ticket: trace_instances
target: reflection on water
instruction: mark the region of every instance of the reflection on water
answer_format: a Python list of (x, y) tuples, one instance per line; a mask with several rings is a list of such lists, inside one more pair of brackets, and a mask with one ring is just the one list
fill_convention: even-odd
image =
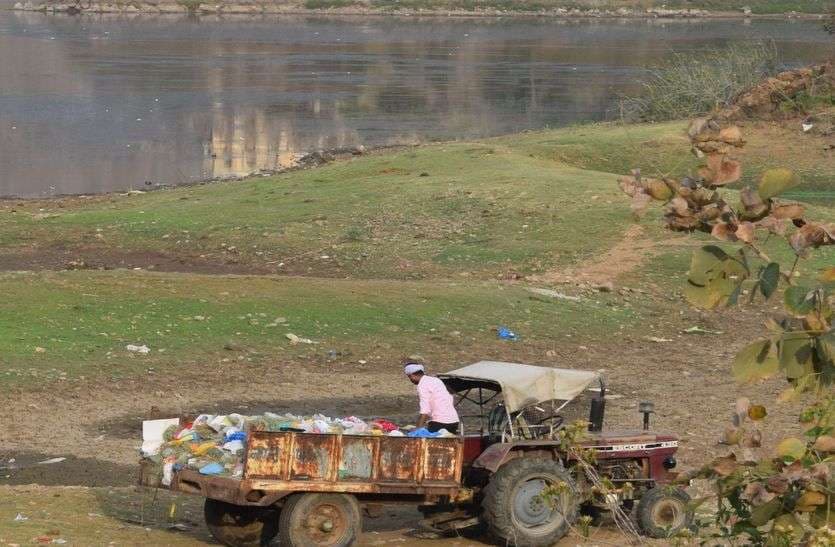
[(673, 52), (732, 43), (773, 37), (788, 64), (824, 59), (831, 51), (831, 38), (814, 21), (577, 21), (520, 19), (382, 18), (248, 17), (200, 18), (149, 16), (50, 16), (0, 11), (0, 194), (29, 196), (139, 188), (156, 183), (172, 184), (280, 168), (304, 153), (314, 150), (481, 136), (604, 118), (622, 93), (633, 91), (643, 70)]

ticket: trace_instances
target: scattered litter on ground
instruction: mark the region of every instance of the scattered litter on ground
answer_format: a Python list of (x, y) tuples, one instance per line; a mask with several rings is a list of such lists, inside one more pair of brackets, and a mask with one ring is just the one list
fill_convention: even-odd
[(652, 336), (648, 336), (644, 338), (651, 342), (662, 343), (671, 342), (674, 340), (665, 338)]
[(28, 517), (27, 517), (20, 513), (17, 513), (16, 517), (14, 519), (15, 522), (24, 522), (28, 520)]
[(126, 345), (126, 350), (132, 352), (143, 354), (148, 354), (152, 350), (146, 345), (140, 345), (142, 346), (131, 344)]
[(64, 461), (67, 459), (64, 457), (57, 457), (49, 459), (38, 462), (39, 465), (45, 465), (59, 463)]
[(713, 335), (720, 335), (724, 333), (722, 331), (710, 330), (698, 326), (695, 326), (682, 330), (682, 334), (695, 334), (706, 335), (704, 334)]
[(292, 333), (287, 333), (285, 336), (293, 345), (301, 343), (306, 344), (312, 344), (316, 343), (312, 340), (307, 338), (302, 338)]
[(500, 326), (497, 330), (497, 335), (500, 339), (516, 341), (518, 337), (516, 333), (504, 326)]
[(528, 290), (529, 291), (536, 294), (553, 298), (571, 301), (580, 301), (581, 297), (568, 295), (551, 289), (543, 288), (529, 287)]

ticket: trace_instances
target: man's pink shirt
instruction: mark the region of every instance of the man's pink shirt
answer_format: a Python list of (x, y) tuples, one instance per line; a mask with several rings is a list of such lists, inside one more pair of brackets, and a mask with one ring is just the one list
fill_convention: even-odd
[(453, 396), (449, 393), (443, 382), (438, 378), (424, 375), (417, 385), (417, 390), (420, 403), (420, 413), (429, 416), (431, 421), (447, 424), (458, 423), (459, 417), (455, 408)]

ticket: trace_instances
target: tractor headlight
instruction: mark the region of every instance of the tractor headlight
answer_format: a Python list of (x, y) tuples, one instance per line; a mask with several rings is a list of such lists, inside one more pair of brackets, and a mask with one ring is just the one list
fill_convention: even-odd
[(677, 463), (677, 462), (674, 456), (669, 456), (664, 459), (663, 463), (663, 467), (668, 470), (674, 469), (676, 467)]

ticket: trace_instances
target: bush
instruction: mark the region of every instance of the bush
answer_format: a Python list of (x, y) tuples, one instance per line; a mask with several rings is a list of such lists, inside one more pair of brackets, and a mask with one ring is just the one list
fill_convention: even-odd
[(778, 67), (776, 49), (772, 43), (758, 43), (750, 45), (741, 45), (695, 54), (675, 54), (667, 64), (651, 71), (649, 76), (642, 82), (643, 92), (640, 96), (627, 98), (622, 103), (622, 111), (627, 118), (649, 121), (660, 121), (700, 116), (716, 108), (729, 105), (739, 93), (757, 84), (765, 77), (776, 73)]

